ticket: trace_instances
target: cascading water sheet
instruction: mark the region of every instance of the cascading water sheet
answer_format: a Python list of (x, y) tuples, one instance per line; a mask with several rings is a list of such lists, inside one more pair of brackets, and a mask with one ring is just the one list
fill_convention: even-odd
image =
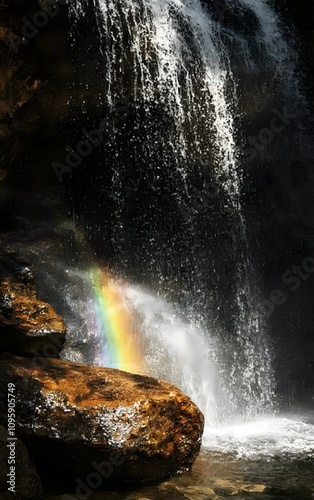
[[(220, 187), (233, 222), (231, 233), (231, 247), (237, 262), (235, 266), (235, 300), (238, 310), (234, 326), (234, 353), (228, 355), (232, 365), (224, 371), (224, 383), (229, 389), (230, 404), (234, 406), (233, 413), (240, 411), (244, 415), (250, 416), (271, 408), (273, 395), (271, 356), (265, 326), (256, 306), (255, 292), (252, 288), (251, 278), (254, 273), (250, 260), (244, 216), (241, 205), (241, 172), (238, 149), (236, 145), (236, 129), (234, 115), (238, 105), (236, 98), (236, 82), (231, 70), (229, 53), (221, 38), (222, 27), (200, 1), (153, 0), (99, 0), (98, 24), (100, 32), (101, 52), (105, 69), (104, 91), (108, 105), (112, 109), (122, 96), (131, 95), (136, 107), (140, 106), (146, 110), (148, 121), (150, 107), (161, 106), (171, 119), (172, 127), (161, 137), (165, 148), (171, 146), (177, 175), (176, 188), (173, 195), (179, 205), (187, 202), (189, 214), (191, 202), (189, 194), (193, 188), (193, 177), (201, 177), (212, 165), (214, 180)], [(122, 190), (123, 183), (122, 170), (119, 165), (113, 169), (111, 193), (115, 206), (114, 244), (121, 249), (124, 244), (125, 221), (122, 216), (126, 203)], [(153, 158), (155, 143), (148, 133), (146, 143), (149, 153), (148, 158)], [(208, 302), (206, 289), (201, 285), (201, 301)], [(233, 347), (221, 344), (221, 356)], [(191, 233), (195, 222), (192, 216), (187, 222)], [(151, 260), (156, 260), (156, 256), (150, 256)], [(189, 307), (193, 310), (193, 302)]]
[[(236, 168), (236, 152), (233, 117), (227, 95), (228, 66), (226, 65), (227, 55), (219, 39), (219, 26), (211, 19), (199, 0), (191, 4), (191, 1), (161, 0), (157, 1), (145, 0), (138, 2), (131, 0), (99, 0), (103, 17), (102, 21), (105, 61), (107, 65), (107, 96), (109, 104), (114, 102), (115, 90), (113, 83), (117, 81), (119, 74), (133, 70), (132, 87), (133, 94), (148, 103), (158, 99), (173, 116), (177, 131), (167, 140), (172, 140), (175, 152), (185, 157), (190, 154), (198, 155), (204, 159), (204, 168), (208, 152), (201, 149), (202, 139), (195, 131), (195, 117), (199, 118), (205, 125), (202, 134), (215, 134), (215, 161), (217, 165), (217, 175), (224, 179), (223, 186), (235, 201), (239, 193), (239, 181)], [(121, 51), (123, 45), (125, 29), (128, 31), (128, 47)], [(111, 44), (107, 43), (108, 39), (112, 39)], [(194, 138), (189, 137), (194, 131)], [(188, 172), (181, 172), (185, 177)]]
[[(140, 142), (134, 149), (133, 158), (141, 167), (136, 172), (140, 179), (151, 179), (151, 185), (140, 186), (141, 180), (136, 180), (138, 193), (148, 188), (152, 196), (163, 188), (160, 181), (162, 174), (173, 179), (173, 183), (165, 193), (175, 201), (177, 213), (184, 207), (180, 229), (185, 261), (189, 262), (190, 278), (183, 291), (189, 298), (186, 305), (190, 319), (206, 306), (205, 324), (208, 337), (218, 337), (220, 345), (220, 376), (225, 389), (224, 404), (229, 405), (230, 415), (241, 414), (245, 419), (272, 409), (274, 394), (271, 350), (267, 333), (267, 324), (258, 305), (259, 292), (255, 282), (255, 270), (252, 262), (242, 201), (242, 178), (245, 164), (240, 154), (238, 133), (239, 111), (237, 80), (232, 70), (232, 56), (225, 36), (234, 37), (247, 62), (247, 71), (256, 66), (246, 33), (233, 32), (215, 12), (215, 6), (206, 6), (199, 0), (98, 0), (93, 2), (99, 32), (100, 62), (103, 68), (103, 98), (112, 111), (121, 98), (132, 100), (135, 108), (134, 130), (144, 125), (145, 139), (130, 135), (129, 144)], [(196, 184), (206, 186), (205, 178), (208, 173), (219, 189), (223, 214), (229, 221), (228, 250), (233, 255), (232, 284), (234, 306), (228, 340), (219, 330), (218, 321), (213, 329), (209, 318), (215, 315), (206, 280), (201, 271), (194, 272), (193, 264), (211, 266), (219, 284), (222, 269), (216, 269), (216, 261), (203, 255), (214, 241), (205, 246), (196, 239), (195, 230), (200, 224), (191, 194)], [(240, 0), (236, 4), (225, 2), (232, 12), (233, 7), (251, 15), (256, 31), (254, 46), (266, 69), (276, 81), (276, 89), (284, 89), (285, 70), (289, 72), (289, 90), (299, 88), (296, 77), (297, 57), (294, 48), (289, 46), (276, 14), (266, 1)], [(128, 258), (130, 251), (126, 236), (130, 200), (126, 174), (128, 160), (115, 145), (117, 136), (114, 129), (110, 146), (114, 160), (109, 197), (113, 204), (113, 229), (112, 244), (118, 255), (118, 265)], [(141, 241), (143, 252), (143, 262), (148, 274), (155, 272), (150, 278), (162, 283), (168, 277), (165, 262), (172, 262), (180, 251), (180, 237), (176, 235), (178, 247), (159, 250), (155, 234), (148, 231)], [(152, 210), (153, 200), (145, 206), (139, 206), (135, 218), (139, 225), (150, 226), (163, 199), (156, 196), (157, 206)], [(158, 127), (158, 135), (151, 132), (151, 121), (161, 109), (169, 124), (166, 129), (162, 121)], [(82, 2), (73, 2), (71, 14), (73, 18), (85, 15)], [(211, 234), (211, 222), (205, 228), (207, 234)], [(158, 147), (162, 153), (156, 157)], [(175, 274), (171, 278), (179, 279)]]

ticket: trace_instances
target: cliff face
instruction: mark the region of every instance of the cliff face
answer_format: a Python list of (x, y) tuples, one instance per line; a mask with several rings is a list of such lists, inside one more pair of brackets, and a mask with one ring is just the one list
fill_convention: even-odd
[(68, 87), (72, 71), (67, 38), (67, 9), (64, 0), (55, 3), (47, 0), (37, 1), (8, 0), (0, 5), (0, 143), (1, 150), (0, 159), (1, 177), (18, 189), (22, 184), (23, 188), (33, 189), (52, 180), (49, 158), (55, 155), (62, 142), (62, 135), (67, 120), (69, 92)]

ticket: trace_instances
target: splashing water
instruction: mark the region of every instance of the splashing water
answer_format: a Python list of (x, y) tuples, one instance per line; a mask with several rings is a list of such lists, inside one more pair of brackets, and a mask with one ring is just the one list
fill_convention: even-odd
[(284, 417), (280, 418), (267, 418), (255, 421), (249, 423), (223, 426), (219, 428), (207, 426), (205, 430), (204, 443), (210, 449), (234, 454), (239, 457), (278, 457), (278, 455), (294, 456), (303, 456), (314, 457), (314, 430), (313, 421), (305, 421), (304, 416), (301, 417), (297, 415), (288, 418)]
[[(96, 288), (95, 312), (98, 319), (98, 332), (103, 336), (102, 353), (99, 364), (132, 372), (145, 374), (174, 383), (196, 403), (205, 416), (205, 426), (202, 444), (213, 451), (232, 453), (239, 457), (249, 457), (260, 456), (275, 457), (279, 454), (295, 455), (306, 454), (312, 456), (314, 452), (314, 439), (313, 422), (308, 422), (296, 415), (291, 418), (267, 416), (244, 423), (238, 414), (232, 414), (232, 408), (226, 399), (228, 380), (224, 377), (219, 365), (221, 363), (219, 343), (213, 334), (202, 331), (198, 325), (187, 322), (182, 313), (164, 300), (138, 287), (129, 285), (120, 280), (112, 279), (107, 272), (93, 271), (93, 281), (99, 282)], [(241, 398), (240, 390), (234, 394), (234, 398)], [(123, 332), (119, 329), (123, 320)], [(106, 299), (99, 301), (99, 296)]]
[(203, 332), (195, 325), (189, 324), (175, 308), (165, 301), (136, 287), (126, 287), (124, 291), (125, 297), (130, 308), (135, 311), (141, 322), (141, 332), (145, 339), (144, 357), (148, 372), (152, 376), (168, 380), (180, 387), (182, 391), (189, 395), (204, 413), (208, 422), (218, 422), (218, 412), (215, 390), (215, 385), (217, 376), (216, 357), (217, 350), (214, 340)]
[(203, 331), (199, 325), (188, 321), (182, 312), (175, 306), (139, 287), (129, 285), (120, 280), (114, 279), (107, 274), (98, 270), (92, 273), (94, 285), (94, 303), (98, 334), (102, 337), (101, 354), (99, 364), (136, 373), (142, 373), (172, 382), (192, 398), (204, 413), (207, 427), (239, 419), (228, 397), (233, 390), (233, 398), (237, 401), (242, 399), (241, 388), (235, 389), (229, 374), (223, 373), (219, 364), (221, 348), (217, 339), (212, 333)]

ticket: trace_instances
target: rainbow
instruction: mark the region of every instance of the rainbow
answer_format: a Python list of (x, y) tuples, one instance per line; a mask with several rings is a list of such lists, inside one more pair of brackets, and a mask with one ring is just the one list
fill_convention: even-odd
[(127, 304), (125, 299), (122, 282), (111, 277), (108, 272), (98, 269), (93, 269), (92, 274), (94, 304), (97, 326), (102, 338), (102, 364), (107, 367), (116, 368), (133, 373), (145, 373), (145, 365), (143, 361), (143, 351), (141, 343), (141, 336), (136, 326), (136, 319)]

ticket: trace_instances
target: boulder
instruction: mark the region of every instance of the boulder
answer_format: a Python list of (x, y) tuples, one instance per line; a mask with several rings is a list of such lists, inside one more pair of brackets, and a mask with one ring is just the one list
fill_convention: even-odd
[[(173, 385), (150, 377), (131, 374), (119, 370), (97, 367), (51, 359), (46, 359), (43, 367), (35, 366), (31, 359), (2, 354), (0, 358), (0, 389), (2, 394), (6, 393), (8, 383), (15, 383), (16, 405), (16, 434), (26, 445), (42, 478), (46, 481), (55, 482), (58, 477), (58, 485), (86, 488), (105, 487), (113, 482), (132, 482), (160, 480), (190, 469), (200, 450), (204, 421), (203, 415), (192, 401)], [(0, 408), (0, 425), (6, 422), (6, 404)]]
[(12, 278), (3, 279), (0, 283), (0, 352), (9, 352), (15, 354), (26, 356), (45, 357), (57, 357), (63, 347), (65, 340), (66, 328), (62, 318), (58, 315), (50, 305), (38, 299), (35, 287), (32, 279), (31, 272), (25, 267), (24, 278), (19, 280)]
[(2, 426), (0, 426), (0, 495), (2, 500), (10, 500), (14, 498), (14, 500), (39, 500), (42, 496), (42, 488), (41, 481), (24, 445), (20, 440), (15, 440), (10, 458), (10, 463), (8, 463), (9, 459), (8, 437), (7, 430)]

